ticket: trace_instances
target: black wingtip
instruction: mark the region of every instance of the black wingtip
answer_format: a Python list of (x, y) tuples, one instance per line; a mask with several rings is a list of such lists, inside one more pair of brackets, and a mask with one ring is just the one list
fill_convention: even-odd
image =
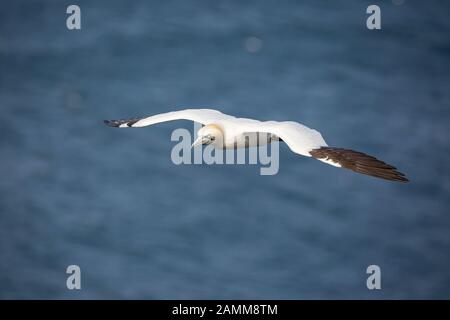
[(328, 147), (321, 147), (321, 148), (312, 150), (309, 154), (318, 159), (327, 159), (339, 164), (344, 168), (363, 174), (387, 180), (405, 183), (409, 182), (405, 175), (397, 170), (395, 167), (373, 157), (363, 153), (347, 149)]
[(105, 120), (103, 121), (105, 125), (112, 127), (118, 127), (120, 126), (120, 122), (116, 120)]
[(136, 118), (134, 119), (130, 119), (112, 120), (104, 120), (104, 124), (111, 127), (120, 127), (120, 126), (125, 124), (127, 127), (131, 127), (137, 122), (142, 119), (140, 118)]
[(411, 181), (409, 179), (403, 176), (404, 177), (402, 177), (398, 180), (396, 181), (403, 183), (408, 183)]

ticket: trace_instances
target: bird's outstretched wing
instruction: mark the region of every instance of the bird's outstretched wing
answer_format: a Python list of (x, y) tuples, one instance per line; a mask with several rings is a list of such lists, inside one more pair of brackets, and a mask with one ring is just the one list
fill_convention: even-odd
[(373, 157), (363, 153), (347, 149), (328, 147), (321, 134), (315, 130), (296, 122), (281, 122), (270, 121), (257, 124), (253, 124), (253, 132), (262, 132), (274, 134), (284, 141), (293, 152), (302, 155), (309, 157), (313, 157), (325, 163), (338, 167), (349, 169), (358, 173), (393, 181), (405, 182), (409, 181), (404, 174), (398, 171), (395, 167)]
[(213, 122), (221, 119), (230, 118), (235, 118), (224, 114), (219, 111), (211, 109), (188, 109), (184, 110), (169, 112), (155, 115), (143, 118), (128, 119), (118, 120), (104, 120), (104, 123), (109, 126), (114, 127), (126, 128), (127, 127), (142, 127), (152, 125), (158, 123), (169, 121), (178, 120), (189, 120), (200, 123), (206, 125)]

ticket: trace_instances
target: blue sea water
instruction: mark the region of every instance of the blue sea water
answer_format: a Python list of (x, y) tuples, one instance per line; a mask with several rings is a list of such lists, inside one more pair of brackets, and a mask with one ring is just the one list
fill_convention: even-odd
[[(366, 23), (368, 1), (124, 1), (77, 1), (82, 13), (82, 30), (69, 31), (66, 27), (68, 1), (1, 1), (0, 20), (0, 298), (85, 299), (89, 298), (162, 299), (347, 299), (450, 298), (450, 38), (449, 2), (443, 1), (377, 1), (382, 11), (382, 30), (367, 30)], [(279, 174), (262, 177), (256, 165), (174, 165), (169, 155), (175, 143), (169, 140), (174, 128), (193, 128), (188, 121), (166, 123), (142, 129), (116, 130), (103, 125), (102, 120), (150, 115), (190, 107), (211, 107), (233, 115), (268, 120), (296, 120), (320, 131), (329, 145), (367, 152), (395, 165), (412, 181), (408, 184), (396, 184), (342, 170), (294, 154), (282, 145)], [(382, 290), (366, 289), (366, 267), (373, 264), (381, 266)], [(66, 289), (67, 265), (79, 264), (82, 274), (82, 290)]]

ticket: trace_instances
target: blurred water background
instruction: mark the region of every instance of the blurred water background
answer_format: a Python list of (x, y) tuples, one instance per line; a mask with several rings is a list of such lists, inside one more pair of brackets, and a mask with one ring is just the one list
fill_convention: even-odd
[[(450, 133), (450, 26), (448, 1), (376, 1), (382, 11), (382, 31), (370, 31), (366, 27), (368, 1), (129, 1), (121, 0), (97, 1), (77, 0), (82, 16), (82, 30), (70, 32), (66, 27), (68, 1), (16, 1), (1, 1), (0, 20), (0, 298), (254, 299), (347, 298), (450, 298)], [(280, 172), (274, 176), (260, 176), (258, 165), (173, 165), (171, 158), (171, 132), (180, 126), (193, 130), (190, 122), (173, 122), (142, 129), (118, 130), (103, 126), (102, 119), (143, 116), (189, 107), (212, 107), (237, 116), (269, 120), (296, 120), (321, 131), (329, 145), (350, 148), (372, 154), (394, 165), (407, 174), (412, 183), (396, 184), (360, 175), (292, 154), (286, 146), (281, 147)], [(82, 269), (82, 291), (66, 289), (66, 266), (77, 263)], [(374, 263), (382, 267), (382, 289), (370, 291), (366, 288), (366, 267)]]

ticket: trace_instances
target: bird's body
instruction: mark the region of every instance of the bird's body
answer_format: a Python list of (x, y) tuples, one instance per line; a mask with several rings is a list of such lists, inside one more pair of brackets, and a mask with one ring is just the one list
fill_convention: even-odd
[(308, 157), (314, 157), (323, 162), (338, 167), (343, 167), (361, 173), (389, 180), (407, 182), (407, 178), (394, 167), (366, 154), (346, 149), (329, 147), (319, 132), (297, 122), (291, 121), (262, 121), (231, 116), (212, 109), (185, 109), (156, 115), (144, 118), (129, 120), (104, 120), (107, 125), (115, 127), (143, 127), (162, 122), (177, 120), (189, 120), (200, 123), (204, 126), (198, 132), (198, 137), (193, 146), (204, 144), (212, 144), (217, 148), (225, 149), (261, 146), (276, 140), (283, 140), (293, 152)]

